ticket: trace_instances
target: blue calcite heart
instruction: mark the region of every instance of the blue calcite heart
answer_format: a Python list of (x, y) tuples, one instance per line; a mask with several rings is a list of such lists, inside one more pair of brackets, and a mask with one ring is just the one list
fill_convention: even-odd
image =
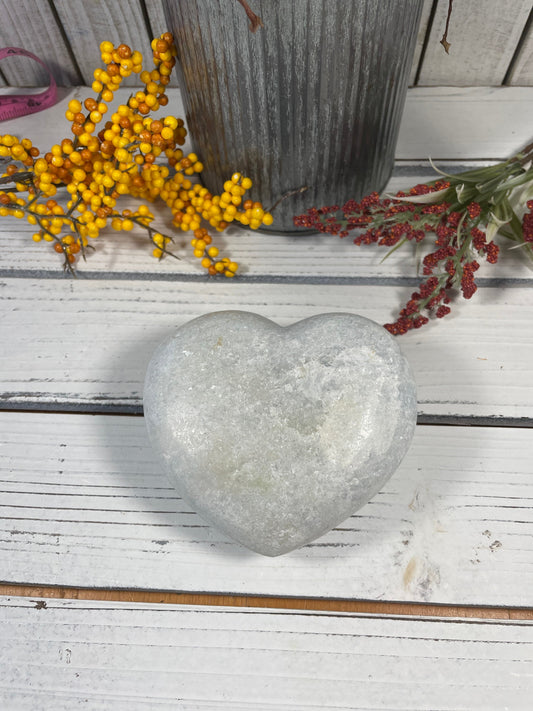
[(394, 472), (411, 443), (416, 421), (416, 389), (410, 369), (394, 338), (378, 324), (357, 315), (338, 313), (315, 316), (284, 328), (259, 315), (238, 311), (223, 311), (202, 316), (187, 323), (157, 349), (147, 369), (144, 394), (144, 413), (152, 446), (179, 492), (205, 519), (248, 548), (265, 555), (276, 556), (302, 546), (336, 526), (369, 501)]

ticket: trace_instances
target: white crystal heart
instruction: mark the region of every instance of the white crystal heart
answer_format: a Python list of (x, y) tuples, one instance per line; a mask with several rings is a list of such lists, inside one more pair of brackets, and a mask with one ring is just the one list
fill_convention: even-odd
[(147, 369), (144, 394), (144, 412), (151, 443), (181, 495), (208, 521), (252, 550), (271, 557), (286, 553), (324, 534), (368, 502), (394, 472), (409, 447), (416, 421), (416, 391), (410, 368), (393, 337), (377, 323), (356, 315), (341, 313), (318, 315), (284, 328), (254, 313), (224, 310), (197, 318), (180, 327), (173, 337), (158, 347)]

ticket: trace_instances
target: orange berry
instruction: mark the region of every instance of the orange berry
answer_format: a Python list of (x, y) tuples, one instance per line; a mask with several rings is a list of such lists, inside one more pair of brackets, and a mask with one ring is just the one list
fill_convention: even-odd
[(169, 49), (169, 44), (166, 40), (162, 39), (158, 39), (156, 43), (155, 50), (159, 53), (167, 52)]
[(128, 45), (124, 44), (120, 44), (116, 51), (117, 51), (117, 53), (121, 59), (126, 59), (130, 58), (132, 54), (132, 50), (131, 49)]

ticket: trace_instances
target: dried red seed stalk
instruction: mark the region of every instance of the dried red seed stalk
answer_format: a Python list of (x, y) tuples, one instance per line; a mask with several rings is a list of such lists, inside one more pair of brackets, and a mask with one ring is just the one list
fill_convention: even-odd
[(500, 234), (524, 247), (522, 253), (533, 258), (533, 200), (527, 200), (527, 210), (520, 220), (512, 205), (520, 203), (533, 187), (533, 141), (510, 159), (492, 166), (467, 171), (425, 184), (415, 186), (406, 192), (399, 192), (393, 197), (381, 199), (375, 191), (360, 201), (350, 200), (343, 205), (309, 209), (307, 213), (294, 218), (294, 225), (344, 237), (356, 229), (355, 244), (376, 244), (396, 248), (407, 242), (421, 242), (433, 233), (434, 249), (424, 257), (422, 267), (425, 280), (400, 312), (396, 322), (384, 325), (391, 333), (400, 334), (426, 324), (430, 317), (441, 318), (450, 312), (448, 304), (457, 290), (470, 299), (477, 289), (474, 276), (479, 266), (478, 258), (482, 257), (492, 264), (497, 262), (500, 250), (492, 240), (493, 234)]
[(529, 211), (524, 214), (522, 222), (523, 237), (525, 242), (533, 243), (533, 200), (529, 200), (526, 204)]
[(405, 198), (429, 195), (434, 192), (449, 189), (449, 181), (437, 181), (432, 184), (417, 185), (407, 193), (400, 192), (393, 198), (380, 199), (378, 193), (371, 193), (360, 201), (350, 200), (341, 207), (337, 205), (311, 209), (294, 219), (295, 225), (345, 237), (353, 230), (363, 230), (353, 239), (356, 245), (376, 243), (383, 246), (393, 247), (404, 241), (421, 242), (430, 232), (435, 235), (435, 249), (423, 258), (423, 273), (427, 278), (409, 300), (394, 323), (385, 324), (385, 328), (396, 336), (428, 323), (430, 317), (442, 318), (450, 312), (451, 291), (460, 288), (465, 298), (471, 298), (477, 289), (473, 276), (479, 265), (472, 255), (484, 256), (493, 264), (498, 258), (498, 247), (492, 242), (487, 242), (486, 235), (477, 225), (483, 214), (481, 205), (472, 201), (460, 211), (451, 209), (452, 205), (445, 199), (435, 203), (403, 202)]

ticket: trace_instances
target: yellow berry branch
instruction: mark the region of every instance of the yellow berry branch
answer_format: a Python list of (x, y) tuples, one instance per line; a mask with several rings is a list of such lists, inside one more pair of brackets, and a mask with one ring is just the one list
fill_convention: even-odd
[[(94, 70), (92, 87), (95, 97), (70, 101), (65, 115), (70, 124), (71, 137), (65, 138), (42, 156), (30, 139), (0, 134), (0, 160), (11, 161), (0, 178), (0, 198), (0, 214), (26, 220), (37, 228), (32, 240), (53, 242), (54, 249), (64, 257), (64, 268), (72, 272), (78, 254), (85, 259), (89, 241), (98, 237), (105, 227), (128, 232), (137, 227), (145, 230), (157, 259), (174, 254), (167, 248), (174, 238), (157, 230), (152, 225), (155, 216), (146, 204), (161, 199), (172, 212), (174, 226), (184, 233), (191, 232), (193, 252), (210, 275), (234, 276), (239, 266), (228, 257), (221, 257), (208, 229), (221, 232), (236, 221), (253, 229), (272, 224), (273, 218), (260, 203), (245, 199), (245, 194), (252, 186), (251, 179), (236, 172), (224, 183), (221, 195), (214, 195), (194, 179), (205, 167), (194, 152), (185, 156), (181, 148), (185, 142), (186, 132), (183, 120), (177, 117), (153, 118), (150, 114), (167, 105), (166, 86), (175, 63), (176, 51), (171, 33), (165, 33), (151, 43), (154, 70), (143, 69), (143, 56), (123, 43), (116, 47), (106, 40), (99, 46), (104, 66)], [(102, 123), (111, 102), (123, 79), (134, 73), (139, 74), (143, 87), (137, 90)], [(142, 200), (135, 210), (118, 208), (119, 198), (126, 195)], [(66, 203), (61, 205), (60, 196), (65, 195)]]

